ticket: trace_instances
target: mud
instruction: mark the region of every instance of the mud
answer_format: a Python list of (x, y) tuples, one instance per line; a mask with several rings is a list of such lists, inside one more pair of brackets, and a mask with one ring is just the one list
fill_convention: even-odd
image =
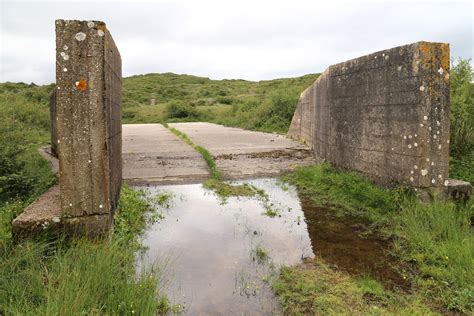
[(334, 216), (331, 211), (325, 208), (314, 207), (309, 198), (302, 198), (302, 206), (306, 220), (311, 243), (316, 256), (320, 257), (327, 263), (334, 266), (338, 269), (346, 271), (353, 275), (368, 275), (377, 279), (386, 287), (390, 289), (397, 289), (410, 290), (410, 282), (398, 271), (402, 268), (399, 263), (390, 253), (391, 248), (390, 241), (383, 240), (375, 236), (365, 236), (369, 224), (360, 219), (346, 217), (342, 218)]

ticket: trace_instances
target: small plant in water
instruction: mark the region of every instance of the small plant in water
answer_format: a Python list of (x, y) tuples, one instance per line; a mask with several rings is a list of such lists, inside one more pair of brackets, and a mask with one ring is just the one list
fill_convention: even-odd
[(267, 250), (260, 246), (257, 246), (254, 251), (254, 255), (253, 260), (260, 264), (267, 262), (269, 259), (269, 255)]
[(278, 212), (278, 211), (274, 209), (269, 205), (265, 205), (265, 212), (262, 214), (272, 218), (277, 216), (281, 216)]

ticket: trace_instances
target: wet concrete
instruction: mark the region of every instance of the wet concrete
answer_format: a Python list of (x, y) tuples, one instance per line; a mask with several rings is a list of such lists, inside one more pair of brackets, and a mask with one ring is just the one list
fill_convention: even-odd
[(293, 170), (297, 166), (314, 164), (315, 162), (312, 153), (307, 146), (281, 135), (275, 134), (251, 131), (214, 124), (201, 122), (194, 123), (174, 123), (168, 125), (185, 133), (197, 144), (207, 149), (214, 157), (218, 168), (226, 179), (242, 179), (269, 176), (273, 176)]
[[(265, 280), (276, 273), (274, 266), (299, 264), (304, 257), (313, 257), (311, 245), (296, 191), (292, 188), (286, 191), (275, 185), (275, 180), (259, 180), (248, 181), (266, 191), (280, 216), (271, 218), (263, 214), (265, 210), (261, 202), (252, 198), (229, 198), (227, 204), (222, 205), (221, 200), (212, 193), (203, 189), (201, 184), (173, 186), (164, 186), (149, 189), (153, 191), (170, 191), (175, 194), (174, 205), (166, 215), (164, 220), (151, 227), (144, 238), (143, 244), (149, 247), (146, 257), (147, 263), (157, 259), (168, 261), (166, 273), (168, 280), (164, 289), (175, 303), (182, 303), (190, 315), (277, 315), (281, 313), (277, 300), (273, 295), (269, 284)], [(269, 259), (261, 262), (255, 252), (258, 246), (268, 252)]]

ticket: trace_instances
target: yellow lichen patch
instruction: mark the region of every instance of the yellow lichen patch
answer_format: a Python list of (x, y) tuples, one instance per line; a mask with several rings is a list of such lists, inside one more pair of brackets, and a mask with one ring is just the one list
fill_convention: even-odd
[(444, 43), (442, 44), (441, 45), (441, 67), (445, 70), (443, 71), (449, 72), (450, 66), (450, 57), (449, 44)]
[(76, 82), (76, 87), (78, 90), (85, 91), (87, 88), (87, 84), (86, 80), (82, 79), (80, 81)]
[(106, 29), (106, 24), (104, 23), (100, 23), (97, 25), (97, 29), (102, 31), (105, 32), (107, 28)]

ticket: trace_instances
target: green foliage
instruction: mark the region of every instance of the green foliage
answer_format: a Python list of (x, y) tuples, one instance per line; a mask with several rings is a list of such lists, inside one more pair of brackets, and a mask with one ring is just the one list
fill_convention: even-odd
[(51, 86), (39, 87), (32, 85), (4, 83), (0, 85), (0, 207), (6, 202), (12, 199), (27, 199), (43, 192), (54, 180), (47, 162), (41, 159), (37, 151), (38, 145), (47, 141), (49, 134), (49, 117), (48, 102)]
[(157, 210), (164, 208), (169, 208), (171, 205), (171, 200), (173, 196), (169, 193), (161, 193), (151, 198), (144, 190), (134, 190), (123, 184), (121, 192), (121, 197), (119, 201), (117, 214), (115, 214), (114, 223), (114, 237), (124, 241), (128, 244), (137, 241), (137, 237), (144, 233), (145, 228), (151, 224), (163, 218), (162, 214)]
[(451, 118), (450, 143), (450, 152), (451, 156), (450, 167), (450, 177), (468, 181), (474, 184), (474, 96), (473, 71), (471, 65), (470, 60), (459, 59), (457, 63), (453, 64), (450, 75), (451, 91), (451, 101), (450, 114)]
[(375, 186), (368, 180), (354, 172), (338, 171), (325, 164), (298, 168), (295, 172), (283, 178), (297, 186), (299, 192), (310, 198), (316, 206), (325, 206), (343, 215), (356, 216), (366, 219), (394, 241), (394, 254), (417, 269), (411, 276), (417, 285), (418, 293), (424, 301), (441, 308), (468, 313), (474, 312), (474, 262), (472, 254), (474, 253), (474, 239), (471, 229), (471, 219), (474, 215), (474, 201), (467, 204), (457, 204), (450, 202), (421, 203), (414, 199), (412, 194), (404, 189), (382, 189)]
[(37, 150), (39, 146), (47, 143), (49, 136), (49, 113), (48, 106), (49, 94), (53, 86), (43, 86), (29, 85), (21, 83), (1, 83), (0, 88), (0, 245), (9, 242), (11, 235), (11, 222), (23, 209), (27, 204), (50, 187), (55, 182), (55, 178), (50, 169), (49, 163), (42, 158)]
[(198, 151), (206, 162), (210, 170), (211, 174), (211, 178), (215, 180), (221, 180), (221, 176), (222, 177), (220, 172), (217, 168), (215, 161), (213, 157), (208, 150), (201, 146), (194, 146), (196, 150), (197, 151)]
[(190, 105), (180, 101), (173, 101), (167, 104), (168, 116), (170, 118), (197, 118), (198, 116), (198, 112), (195, 106)]
[[(123, 82), (123, 118), (125, 123), (156, 123), (166, 121), (206, 121), (249, 129), (283, 133), (287, 131), (300, 93), (317, 78), (317, 74), (293, 78), (254, 82), (242, 80), (213, 80), (192, 76), (167, 73), (165, 74), (149, 74), (125, 78)], [(147, 104), (151, 95), (156, 96), (158, 104), (154, 105)]]
[(453, 65), (450, 73), (451, 95), (451, 105), (450, 109), (451, 119), (451, 133), (450, 137), (451, 155), (457, 157), (468, 152), (473, 149), (474, 145), (474, 87), (471, 82), (473, 79), (473, 71), (469, 60), (459, 59), (457, 63)]
[(152, 211), (143, 191), (134, 191), (126, 186), (122, 190), (119, 208), (115, 217), (117, 223), (111, 241), (76, 240), (70, 243), (63, 240), (52, 243), (37, 241), (31, 241), (16, 245), (4, 245), (0, 250), (0, 314), (60, 315), (106, 314), (111, 315), (124, 314), (150, 315), (167, 312), (171, 307), (167, 299), (159, 293), (160, 271), (158, 265), (142, 271), (137, 276), (135, 264), (135, 255), (139, 247), (138, 237), (148, 222), (148, 213)]
[(269, 261), (270, 259), (268, 251), (264, 248), (260, 246), (257, 246), (252, 253), (253, 260), (256, 261), (257, 261), (258, 264), (263, 264)]
[(273, 289), (280, 301), (286, 315), (319, 315), (364, 314), (370, 306), (364, 302), (361, 291), (348, 276), (342, 273), (331, 270), (321, 262), (316, 262), (313, 266), (308, 266), (304, 269), (297, 267), (283, 267), (280, 272), (280, 276), (273, 284)]

